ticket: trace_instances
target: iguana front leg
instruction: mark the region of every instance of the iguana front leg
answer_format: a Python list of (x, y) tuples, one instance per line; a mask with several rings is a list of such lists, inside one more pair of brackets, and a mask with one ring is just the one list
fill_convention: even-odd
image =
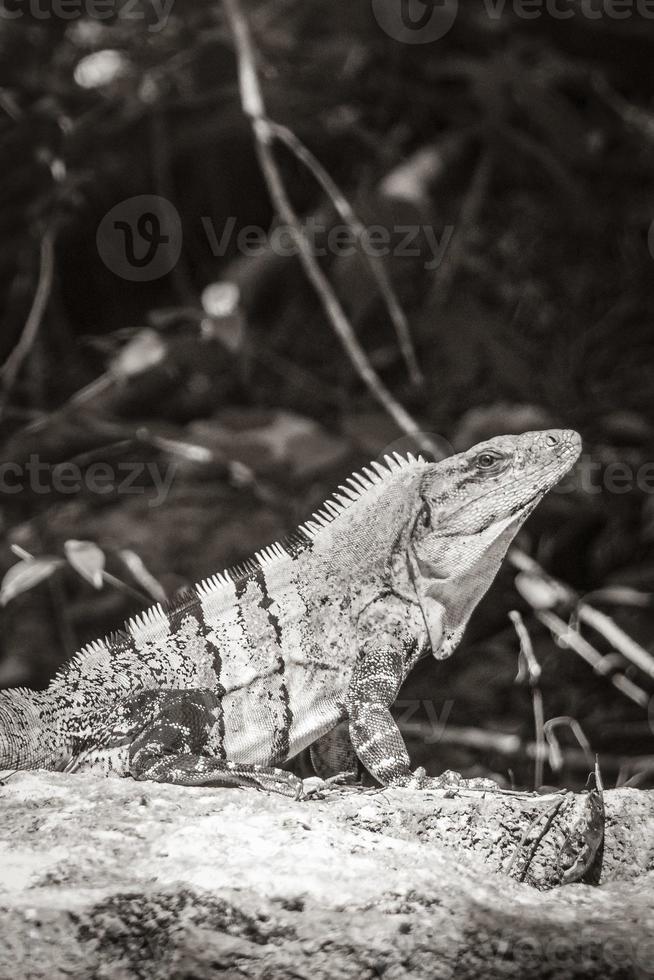
[(498, 788), (491, 780), (464, 780), (459, 774), (449, 771), (438, 777), (427, 777), (422, 767), (413, 771), (404, 741), (390, 709), (406, 676), (416, 659), (416, 633), (408, 629), (408, 622), (413, 611), (402, 604), (393, 611), (391, 599), (390, 608), (370, 609), (360, 625), (361, 636), (358, 660), (351, 679), (346, 703), (352, 744), (360, 760), (372, 775), (385, 786), (416, 788), (456, 788), (487, 789)]
[(369, 772), (383, 785), (396, 786), (417, 786), (416, 778), (411, 770), (409, 756), (401, 734), (389, 709), (396, 697), (404, 676), (402, 654), (390, 646), (387, 637), (381, 637), (379, 649), (374, 653), (364, 649), (354, 671), (350, 685), (347, 702), (350, 738), (358, 757)]

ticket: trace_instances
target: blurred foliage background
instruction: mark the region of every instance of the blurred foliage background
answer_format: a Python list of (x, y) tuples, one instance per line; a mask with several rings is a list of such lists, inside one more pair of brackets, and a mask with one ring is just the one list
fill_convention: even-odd
[[(249, 0), (243, 7), (253, 33), (268, 114), (299, 137), (335, 180), (365, 226), (386, 228), (393, 242), (383, 264), (408, 322), (422, 383), (408, 373), (387, 307), (362, 255), (326, 249), (320, 260), (373, 367), (394, 396), (441, 446), (463, 449), (490, 435), (551, 425), (574, 426), (584, 435), (585, 454), (565, 492), (553, 493), (529, 522), (519, 545), (539, 563), (515, 583), (516, 568), (508, 563), (474, 618), (460, 651), (448, 663), (425, 662), (407, 684), (397, 711), (414, 759), (436, 772), (449, 767), (531, 785), (542, 720), (573, 719), (551, 727), (543, 779), (555, 785), (581, 786), (598, 751), (606, 781), (654, 785), (654, 613), (653, 333), (654, 291), (654, 23), (634, 4), (629, 17), (588, 16), (588, 6), (570, 0), (571, 18), (521, 16), (519, 5), (459, 4), (450, 29), (434, 43), (404, 44), (385, 34), (370, 3), (327, 0)], [(43, 685), (73, 651), (142, 607), (250, 554), (305, 518), (349, 471), (390, 450), (416, 448), (362, 384), (296, 259), (264, 246), (251, 255), (238, 246), (238, 231), (253, 225), (268, 232), (275, 218), (240, 101), (233, 41), (221, 4), (174, 0), (165, 17), (155, 4), (130, 0), (100, 18), (81, 0), (74, 16), (62, 16), (60, 5), (15, 5), (16, 17), (0, 17), (0, 291), (2, 295), (0, 426), (3, 465), (75, 463), (81, 473), (100, 461), (137, 476), (129, 489), (116, 480), (108, 492), (71, 491), (49, 478), (0, 495), (1, 574), (22, 559), (22, 577), (5, 580), (5, 606), (0, 612), (0, 685)], [(112, 207), (143, 193), (163, 197), (177, 209), (183, 234), (180, 260), (160, 278), (130, 282), (109, 269), (95, 242), (100, 223)], [(341, 220), (312, 173), (283, 147), (275, 155), (298, 214), (320, 227), (319, 245)], [(518, 638), (507, 613), (521, 611), (542, 674), (531, 686), (518, 672)], [(591, 646), (585, 660), (558, 639), (548, 613)], [(413, 255), (401, 248), (402, 228), (414, 228)], [(587, 623), (587, 605), (605, 616)], [(434, 242), (445, 244), (435, 266)]]

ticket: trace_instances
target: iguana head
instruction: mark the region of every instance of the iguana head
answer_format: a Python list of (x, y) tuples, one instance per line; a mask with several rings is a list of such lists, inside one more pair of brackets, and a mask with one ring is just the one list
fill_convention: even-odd
[(482, 533), (494, 524), (519, 515), (528, 507), (532, 508), (561, 478), (578, 458), (581, 448), (581, 437), (573, 430), (546, 430), (516, 435), (500, 436), (479, 444), (469, 450), (429, 466), (425, 470), (420, 493), (423, 506), (413, 543), (429, 538), (429, 529), (439, 528), (449, 535), (469, 535)]
[(574, 464), (581, 450), (581, 437), (572, 430), (545, 430), (513, 436), (500, 436), (480, 444), (467, 451), (425, 467), (419, 482), (415, 516), (406, 542), (409, 571), (426, 621), (434, 656), (447, 656), (458, 642), (472, 610), (488, 588), (516, 532), (540, 500)]

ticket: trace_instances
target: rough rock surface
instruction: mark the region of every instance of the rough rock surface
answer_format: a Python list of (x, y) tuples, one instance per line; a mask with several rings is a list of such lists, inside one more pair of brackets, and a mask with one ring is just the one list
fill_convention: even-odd
[[(654, 974), (654, 794), (625, 790), (606, 793), (606, 838), (599, 886), (575, 884), (543, 891), (506, 875), (511, 855), (542, 801), (523, 803), (509, 796), (448, 797), (435, 793), (350, 791), (303, 803), (247, 790), (204, 790), (55, 773), (21, 773), (0, 785), (0, 978), (58, 980), (244, 977), (267, 978), (416, 978), (646, 977)], [(550, 844), (555, 861), (556, 834)]]

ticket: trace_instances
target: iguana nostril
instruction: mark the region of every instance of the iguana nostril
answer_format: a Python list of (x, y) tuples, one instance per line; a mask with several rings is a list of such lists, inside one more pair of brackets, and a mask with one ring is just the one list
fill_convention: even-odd
[(548, 447), (553, 447), (559, 444), (559, 438), (556, 434), (552, 433), (548, 433), (545, 438), (545, 442)]

